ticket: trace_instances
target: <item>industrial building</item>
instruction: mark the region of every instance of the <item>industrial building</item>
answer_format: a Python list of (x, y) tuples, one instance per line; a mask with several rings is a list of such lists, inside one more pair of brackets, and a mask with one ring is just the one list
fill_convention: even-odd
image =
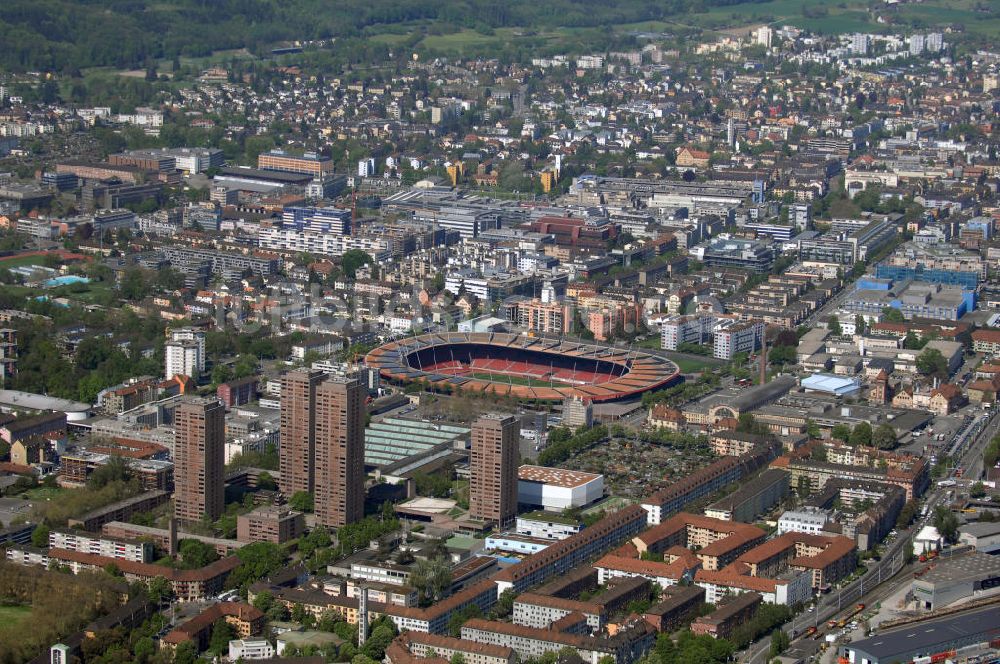
[[(911, 586), (913, 595), (925, 608), (933, 610), (943, 608), (960, 599), (971, 597), (988, 589), (1000, 586), (1000, 558), (979, 552), (973, 552), (967, 555), (940, 559), (937, 564), (921, 576), (914, 579)], [(994, 623), (1000, 626), (1000, 618)]]
[(882, 631), (871, 637), (841, 646), (840, 657), (852, 664), (888, 664), (913, 661), (925, 657), (932, 661), (942, 661), (956, 656), (958, 650), (980, 644), (986, 645), (1000, 636), (1000, 607), (996, 604), (971, 611), (948, 615), (940, 618), (920, 621)]

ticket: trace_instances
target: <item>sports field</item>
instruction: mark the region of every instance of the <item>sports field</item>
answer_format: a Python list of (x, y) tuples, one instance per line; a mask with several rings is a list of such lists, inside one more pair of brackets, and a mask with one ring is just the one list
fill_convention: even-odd
[(521, 375), (481, 372), (474, 372), (465, 375), (474, 378), (484, 380), (489, 380), (496, 383), (501, 383), (508, 382), (515, 385), (520, 385), (532, 387), (554, 387), (569, 386), (566, 382), (544, 380)]

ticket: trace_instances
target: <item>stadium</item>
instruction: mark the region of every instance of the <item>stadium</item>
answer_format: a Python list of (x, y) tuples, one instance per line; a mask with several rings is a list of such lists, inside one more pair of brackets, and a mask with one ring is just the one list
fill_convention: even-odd
[(431, 388), (443, 391), (475, 391), (527, 400), (557, 401), (573, 397), (598, 402), (626, 399), (673, 383), (679, 375), (679, 368), (671, 361), (642, 352), (563, 340), (538, 338), (502, 333), (441, 333), (404, 338), (376, 348), (366, 356), (367, 366), (378, 370), (383, 379), (401, 384), (424, 382)]

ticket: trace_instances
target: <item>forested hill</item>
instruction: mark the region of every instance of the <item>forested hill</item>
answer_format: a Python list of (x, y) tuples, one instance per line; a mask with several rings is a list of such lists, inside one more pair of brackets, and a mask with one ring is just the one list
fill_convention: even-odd
[(739, 0), (231, 0), (0, 0), (0, 70), (71, 70), (94, 66), (141, 67), (151, 59), (207, 55), (213, 51), (245, 47), (257, 53), (282, 40), (306, 40), (355, 35), (366, 29), (432, 19), (444, 24), (470, 28), (524, 27), (528, 28), (587, 27), (626, 23), (680, 15), (696, 7), (737, 4)]

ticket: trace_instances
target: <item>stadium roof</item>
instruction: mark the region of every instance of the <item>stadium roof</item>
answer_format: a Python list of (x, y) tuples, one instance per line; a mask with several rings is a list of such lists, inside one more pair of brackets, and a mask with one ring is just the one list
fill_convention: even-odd
[[(383, 378), (404, 382), (423, 380), (440, 387), (450, 385), (454, 389), (485, 392), (502, 396), (508, 395), (521, 399), (559, 401), (574, 397), (596, 402), (621, 399), (665, 386), (673, 382), (679, 374), (678, 366), (669, 360), (639, 351), (571, 341), (530, 337), (505, 333), (473, 333), (452, 332), (409, 337), (388, 343), (372, 351), (365, 359), (367, 366), (378, 369)], [(569, 384), (558, 378), (541, 385), (515, 383), (511, 375), (498, 371), (496, 376), (484, 378), (481, 373), (458, 373), (418, 368), (411, 365), (410, 357), (421, 351), (435, 349), (441, 358), (447, 357), (443, 348), (462, 346), (490, 346), (500, 355), (510, 352), (543, 353), (564, 360), (614, 365), (614, 371), (602, 376), (602, 382), (582, 382)]]

